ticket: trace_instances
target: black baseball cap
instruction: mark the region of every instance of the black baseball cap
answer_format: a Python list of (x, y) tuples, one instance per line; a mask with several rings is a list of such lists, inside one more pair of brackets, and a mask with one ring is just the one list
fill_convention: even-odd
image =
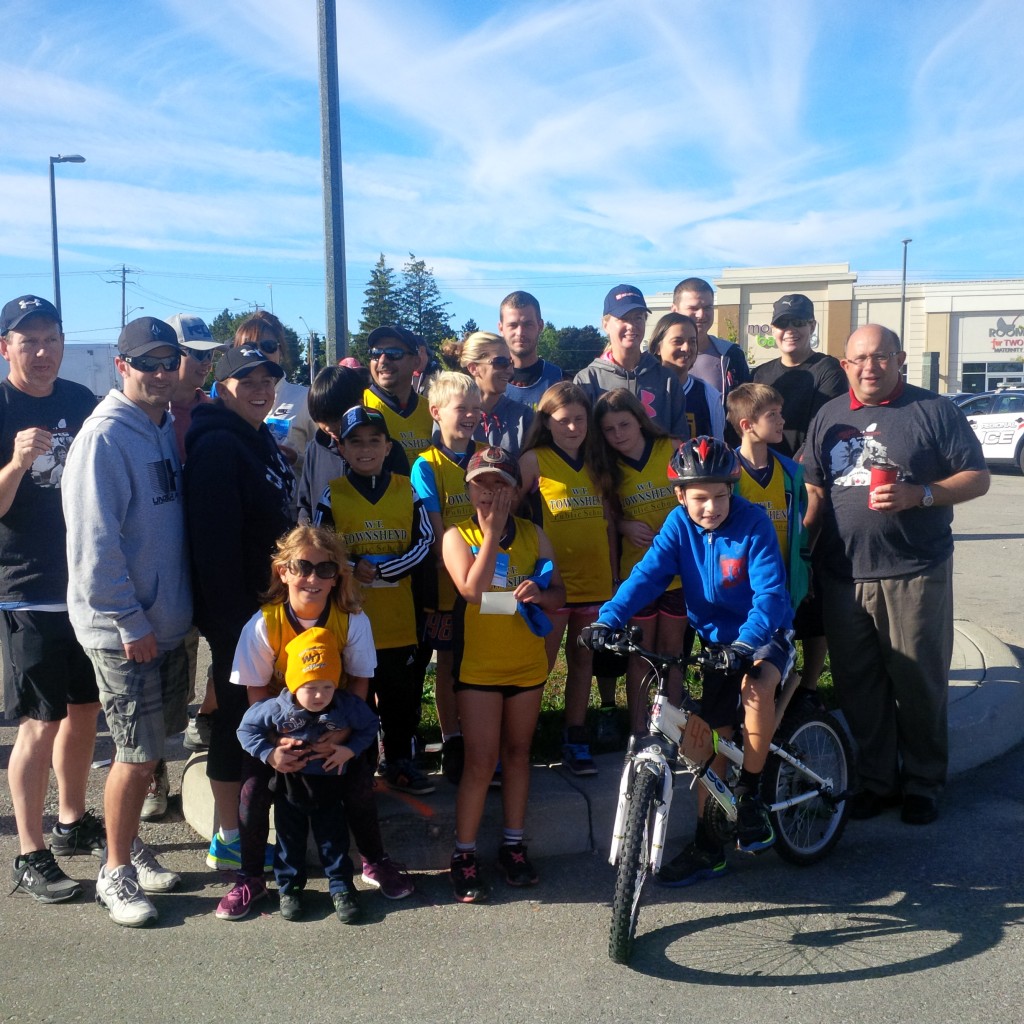
[(178, 339), (175, 330), (166, 322), (150, 316), (144, 316), (130, 322), (122, 329), (118, 341), (118, 352), (122, 355), (134, 356), (144, 354), (161, 347), (169, 347), (178, 350)]
[(278, 364), (268, 359), (256, 345), (247, 344), (242, 346), (229, 348), (221, 355), (214, 372), (216, 381), (224, 381), (231, 378), (241, 379), (260, 366), (265, 366), (272, 376), (278, 379), (284, 377), (284, 369)]
[(393, 339), (399, 342), (411, 352), (416, 353), (418, 348), (416, 337), (410, 332), (396, 325), (383, 325), (374, 329), (367, 338), (367, 344), (368, 348), (380, 347), (382, 342), (388, 339)]
[(785, 318), (804, 320), (814, 320), (815, 316), (813, 303), (808, 297), (802, 294), (789, 294), (783, 296), (774, 303), (772, 321), (773, 326), (779, 320)]
[(15, 329), (27, 318), (38, 315), (44, 316), (53, 320), (62, 326), (60, 316), (55, 306), (47, 300), (33, 295), (23, 295), (6, 303), (0, 315), (0, 335), (5, 335), (10, 331)]

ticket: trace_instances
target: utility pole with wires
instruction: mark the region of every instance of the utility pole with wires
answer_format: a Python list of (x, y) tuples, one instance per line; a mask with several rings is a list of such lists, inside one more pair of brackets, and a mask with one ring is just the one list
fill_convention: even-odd
[(123, 264), (118, 268), (112, 269), (106, 272), (118, 274), (120, 279), (111, 280), (107, 278), (106, 283), (121, 284), (121, 328), (125, 328), (127, 317), (126, 288), (127, 274), (137, 274), (143, 272), (138, 268), (128, 268)]

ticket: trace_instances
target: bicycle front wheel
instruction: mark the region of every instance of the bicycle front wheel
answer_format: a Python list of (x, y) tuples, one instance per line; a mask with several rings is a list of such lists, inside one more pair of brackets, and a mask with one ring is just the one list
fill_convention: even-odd
[[(813, 798), (771, 814), (777, 838), (775, 849), (784, 860), (800, 865), (809, 865), (825, 857), (838, 841), (844, 829), (848, 815), (848, 803), (820, 794)], [(776, 740), (820, 777), (831, 780), (834, 794), (842, 794), (848, 789), (850, 760), (845, 736), (837, 722), (828, 714), (812, 717), (789, 726), (784, 723), (781, 734)], [(767, 805), (788, 800), (814, 789), (814, 783), (798, 769), (773, 754), (762, 775), (762, 798)]]
[(609, 939), (609, 956), (615, 963), (627, 963), (632, 952), (643, 889), (649, 873), (655, 812), (660, 798), (661, 776), (656, 768), (643, 766), (637, 770), (629, 793), (625, 827), (618, 860)]

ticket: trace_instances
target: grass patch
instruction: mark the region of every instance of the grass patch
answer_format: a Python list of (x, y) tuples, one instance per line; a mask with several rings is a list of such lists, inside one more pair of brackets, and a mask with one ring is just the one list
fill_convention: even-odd
[[(566, 668), (563, 643), (554, 668), (545, 686), (532, 754), (535, 761), (554, 762), (561, 760)], [(426, 675), (419, 736), (424, 743), (438, 743), (441, 737), (434, 700), (436, 679), (433, 665), (430, 665)], [(604, 753), (625, 748), (625, 738), (629, 736), (624, 677), (619, 679), (616, 689), (618, 722), (623, 741), (617, 744), (603, 744), (593, 741), (591, 745), (595, 753)], [(831, 709), (836, 706), (833, 683), (828, 660), (819, 682), (818, 690), (826, 706)], [(595, 734), (595, 717), (598, 713), (599, 701), (596, 684), (591, 687), (588, 723), (592, 738)], [(691, 674), (689, 682), (691, 693), (695, 696), (700, 696), (700, 682)], [(797, 642), (797, 669), (802, 668), (802, 645)]]

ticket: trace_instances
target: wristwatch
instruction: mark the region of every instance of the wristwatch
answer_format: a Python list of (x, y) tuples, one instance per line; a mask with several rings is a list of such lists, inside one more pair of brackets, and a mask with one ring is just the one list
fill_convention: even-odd
[(924, 493), (920, 502), (919, 507), (926, 508), (932, 507), (934, 503), (934, 499), (931, 488), (927, 485), (923, 485)]

